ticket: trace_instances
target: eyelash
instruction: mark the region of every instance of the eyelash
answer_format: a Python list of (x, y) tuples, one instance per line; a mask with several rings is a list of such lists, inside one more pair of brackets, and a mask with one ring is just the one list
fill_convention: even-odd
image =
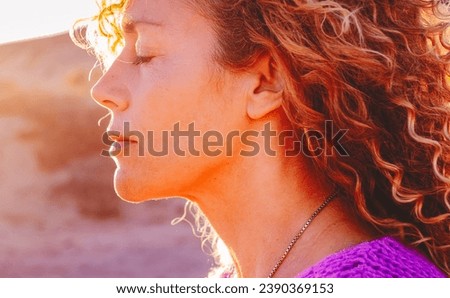
[(155, 57), (152, 56), (137, 56), (134, 62), (132, 63), (135, 65), (139, 65), (143, 64), (148, 63)]

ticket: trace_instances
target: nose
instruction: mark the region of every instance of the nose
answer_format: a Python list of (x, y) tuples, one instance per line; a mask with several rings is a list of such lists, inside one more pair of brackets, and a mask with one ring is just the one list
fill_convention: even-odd
[(91, 96), (97, 103), (103, 107), (112, 111), (123, 111), (127, 109), (129, 105), (128, 99), (131, 97), (128, 90), (126, 78), (125, 69), (121, 69), (119, 63), (114, 62), (111, 66), (103, 75), (91, 89)]

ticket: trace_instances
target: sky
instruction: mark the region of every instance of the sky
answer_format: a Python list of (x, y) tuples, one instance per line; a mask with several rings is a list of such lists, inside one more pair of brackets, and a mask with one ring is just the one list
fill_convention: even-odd
[(91, 16), (96, 13), (97, 9), (95, 0), (23, 0), (19, 1), (9, 0), (0, 0), (0, 5), (2, 12), (0, 19), (0, 44), (25, 39), (33, 38), (57, 33), (69, 30), (74, 21), (78, 19)]

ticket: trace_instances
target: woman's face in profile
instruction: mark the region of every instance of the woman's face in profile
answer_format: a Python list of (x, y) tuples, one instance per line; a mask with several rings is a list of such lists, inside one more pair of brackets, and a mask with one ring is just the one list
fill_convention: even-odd
[[(119, 56), (92, 90), (92, 95), (99, 104), (111, 111), (112, 119), (108, 129), (117, 141), (113, 150), (117, 167), (115, 178), (116, 191), (123, 199), (136, 202), (152, 198), (174, 196), (189, 196), (188, 189), (195, 189), (216, 168), (231, 160), (223, 155), (215, 156), (205, 154), (203, 138), (197, 135), (213, 130), (225, 136), (229, 131), (245, 128), (246, 121), (242, 86), (236, 84), (238, 77), (220, 68), (213, 58), (216, 40), (210, 23), (196, 13), (181, 0), (134, 0), (126, 10), (122, 28), (124, 32), (125, 46)], [(188, 139), (187, 134), (196, 137)], [(210, 141), (214, 141), (216, 137), (211, 136)]]

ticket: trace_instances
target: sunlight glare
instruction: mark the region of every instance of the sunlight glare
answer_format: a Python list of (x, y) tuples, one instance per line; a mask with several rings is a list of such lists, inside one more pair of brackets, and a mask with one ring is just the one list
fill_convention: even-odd
[(0, 19), (0, 44), (25, 39), (33, 38), (68, 31), (71, 27), (75, 20), (94, 15), (97, 11), (97, 6), (94, 0), (41, 0), (37, 1), (33, 0), (26, 0), (24, 1), (4, 1), (7, 3), (2, 3), (2, 16)]

